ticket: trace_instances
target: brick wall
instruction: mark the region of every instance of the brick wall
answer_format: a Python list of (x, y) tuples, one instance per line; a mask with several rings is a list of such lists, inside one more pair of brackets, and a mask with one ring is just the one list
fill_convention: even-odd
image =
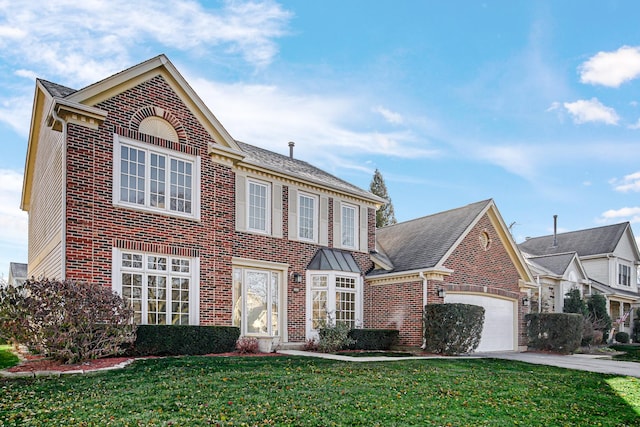
[[(68, 129), (66, 264), (67, 278), (111, 285), (112, 248), (149, 244), (158, 250), (173, 253), (188, 250), (200, 257), (200, 324), (230, 325), (232, 316), (232, 256), (288, 264), (291, 272), (303, 273), (318, 247), (317, 245), (287, 240), (288, 186), (283, 186), (283, 239), (235, 231), (235, 173), (230, 167), (214, 163), (206, 156), (208, 143), (215, 142), (160, 75), (96, 105), (109, 112), (106, 121), (98, 130), (72, 125)], [(201, 221), (142, 212), (112, 205), (113, 172), (113, 137), (115, 133), (167, 148), (201, 156)], [(287, 299), (289, 341), (303, 341), (305, 337), (305, 283), (295, 285), (289, 281)], [(136, 127), (143, 113), (164, 110), (179, 129), (179, 142), (172, 142), (138, 133)], [(364, 272), (370, 269), (371, 263), (366, 253), (354, 253), (354, 257)], [(374, 248), (375, 211), (369, 209), (369, 247)], [(329, 198), (329, 245), (332, 246), (333, 199)], [(292, 292), (295, 286), (301, 292)]]
[[(446, 260), (444, 266), (455, 271), (442, 282), (429, 280), (427, 286), (427, 303), (442, 303), (443, 299), (437, 296), (438, 289), (483, 293), (514, 299), (518, 301), (519, 323), (519, 345), (526, 345), (526, 336), (521, 299), (525, 295), (520, 293), (518, 284), (519, 274), (489, 218), (485, 214)], [(416, 346), (421, 344), (423, 289), (421, 280), (415, 282), (365, 286), (365, 327), (376, 328), (389, 328), (400, 329), (400, 344)], [(482, 244), (481, 237), (484, 232), (488, 235), (490, 243), (486, 249)]]

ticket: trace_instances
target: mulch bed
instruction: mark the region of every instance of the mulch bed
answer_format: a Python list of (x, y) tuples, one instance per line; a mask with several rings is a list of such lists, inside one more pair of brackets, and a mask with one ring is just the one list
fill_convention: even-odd
[[(31, 355), (22, 355), (24, 360), (19, 364), (5, 370), (12, 373), (35, 372), (41, 371), (56, 372), (82, 371), (89, 372), (113, 367), (127, 361), (137, 359), (133, 357), (111, 357), (92, 360), (76, 364), (65, 364), (61, 362)], [(268, 356), (281, 356), (281, 354), (275, 353), (247, 353), (243, 354), (236, 352), (230, 352), (228, 353), (209, 354), (205, 356), (225, 357), (238, 356), (262, 357)], [(143, 357), (146, 358), (154, 358), (152, 357)]]

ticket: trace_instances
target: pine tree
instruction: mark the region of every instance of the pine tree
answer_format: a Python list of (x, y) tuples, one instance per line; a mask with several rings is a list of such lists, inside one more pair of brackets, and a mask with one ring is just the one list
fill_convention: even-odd
[(370, 191), (374, 194), (387, 200), (389, 202), (376, 211), (376, 227), (379, 228), (397, 223), (395, 216), (393, 205), (389, 196), (383, 176), (378, 169), (376, 169), (370, 185)]

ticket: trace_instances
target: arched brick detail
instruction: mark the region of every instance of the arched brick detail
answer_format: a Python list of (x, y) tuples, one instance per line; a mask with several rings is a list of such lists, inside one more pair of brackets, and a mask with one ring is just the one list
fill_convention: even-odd
[(458, 284), (444, 283), (440, 286), (446, 291), (455, 292), (468, 292), (480, 294), (484, 294), (502, 297), (515, 300), (519, 300), (524, 294), (519, 293), (504, 289), (478, 285), (468, 284)]
[(183, 126), (180, 122), (171, 112), (156, 106), (147, 106), (138, 110), (131, 119), (129, 128), (138, 132), (140, 124), (145, 118), (154, 116), (159, 117), (167, 121), (175, 130), (178, 136), (179, 142), (184, 144), (188, 142), (187, 134)]

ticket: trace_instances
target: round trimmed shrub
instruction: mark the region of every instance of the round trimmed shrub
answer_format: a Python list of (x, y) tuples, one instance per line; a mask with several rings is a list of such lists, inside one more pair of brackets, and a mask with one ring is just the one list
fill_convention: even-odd
[(447, 303), (445, 304), (429, 304), (425, 306), (423, 321), (425, 345), (425, 350), (429, 352), (450, 355), (470, 353), (476, 350), (480, 342), (485, 316), (485, 308), (475, 305), (455, 303)]
[(615, 335), (615, 341), (619, 342), (624, 344), (629, 343), (630, 336), (629, 335), (627, 332), (617, 332)]

